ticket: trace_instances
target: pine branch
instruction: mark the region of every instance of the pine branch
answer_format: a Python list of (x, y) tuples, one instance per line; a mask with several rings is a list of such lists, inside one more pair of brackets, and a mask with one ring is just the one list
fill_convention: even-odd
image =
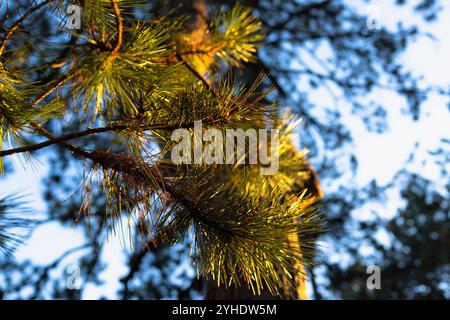
[[(105, 174), (108, 170), (112, 171), (107, 180), (120, 179), (122, 183), (108, 182), (108, 188), (112, 188), (112, 193), (119, 191), (124, 184), (129, 190), (134, 188), (136, 194), (145, 195), (143, 201), (150, 197), (145, 190), (158, 190), (171, 196), (163, 200), (180, 204), (179, 210), (165, 210), (159, 213), (164, 216), (156, 225), (157, 237), (170, 243), (186, 232), (187, 227), (192, 224), (194, 228), (195, 240), (194, 261), (199, 262), (204, 276), (212, 276), (215, 281), (227, 287), (232, 282), (238, 286), (242, 280), (256, 293), (260, 293), (263, 287), (267, 287), (272, 294), (280, 294), (280, 289), (283, 284), (281, 278), (290, 283), (299, 266), (312, 264), (313, 240), (308, 240), (310, 235), (320, 232), (320, 217), (315, 213), (315, 209), (307, 206), (308, 199), (301, 195), (285, 199), (281, 190), (275, 190), (266, 198), (259, 198), (258, 192), (249, 198), (240, 196), (228, 198), (230, 194), (219, 184), (215, 183), (212, 177), (204, 179), (199, 185), (203, 175), (193, 173), (181, 178), (167, 178), (159, 172), (163, 168), (157, 164), (151, 165), (136, 160), (128, 155), (116, 154), (109, 151), (94, 151), (88, 156)], [(287, 243), (286, 235), (298, 233), (303, 236), (302, 248)], [(149, 207), (140, 208), (148, 214)], [(304, 276), (304, 272), (295, 276), (299, 277)], [(124, 201), (123, 195), (116, 194)]]
[(72, 140), (77, 138), (86, 137), (90, 135), (107, 132), (124, 130), (130, 128), (130, 126), (120, 125), (118, 126), (112, 126), (97, 128), (93, 128), (78, 132), (71, 133), (67, 134), (39, 143), (31, 145), (0, 151), (0, 157), (2, 157), (14, 154), (28, 152), (36, 151), (43, 148), (50, 146), (54, 144), (69, 140)]
[[(82, 157), (90, 159), (92, 155), (88, 152), (65, 141), (59, 141), (58, 143), (65, 147), (74, 154), (78, 155)], [(58, 137), (54, 135), (49, 131), (41, 127), (37, 124), (33, 122), (29, 124), (31, 125), (31, 127), (38, 133), (44, 136), (45, 136), (51, 140), (56, 140), (59, 138)]]
[[(159, 173), (162, 167), (135, 160), (129, 155), (114, 154), (109, 151), (97, 151), (90, 152), (74, 146), (66, 142), (59, 142), (73, 153), (92, 162), (105, 172), (109, 170), (114, 172), (110, 179), (118, 179), (117, 172), (121, 175), (129, 188), (138, 188), (137, 193), (141, 195), (156, 189), (168, 194), (188, 213), (178, 221), (169, 220), (169, 225), (175, 226), (174, 233), (182, 232), (179, 228), (193, 219), (196, 229), (195, 252), (205, 275), (210, 274), (220, 284), (227, 286), (232, 281), (236, 284), (240, 283), (240, 277), (257, 294), (265, 285), (272, 294), (279, 294), (281, 283), (279, 272), (283, 273), (285, 281), (292, 281), (291, 275), (295, 266), (311, 262), (311, 244), (307, 242), (301, 246), (309, 253), (303, 257), (299, 252), (299, 248), (287, 246), (285, 236), (297, 231), (309, 234), (320, 232), (320, 223), (316, 215), (309, 216), (302, 196), (296, 200), (282, 200), (282, 193), (275, 193), (267, 199), (261, 199), (257, 196), (248, 200), (244, 198), (231, 199), (216, 199), (218, 192), (217, 185), (211, 186), (195, 197), (188, 191), (187, 186), (193, 187), (193, 181), (181, 181), (166, 179)], [(53, 139), (52, 134), (37, 126), (36, 131)], [(303, 222), (294, 222), (306, 212)], [(171, 240), (172, 234), (164, 234), (164, 240)], [(166, 225), (168, 217), (165, 217), (159, 228)], [(193, 174), (193, 178), (198, 180), (198, 174)], [(109, 186), (121, 186), (113, 184), (107, 182)], [(281, 253), (287, 256), (280, 259)], [(152, 197), (146, 194), (145, 199)], [(225, 189), (221, 194), (226, 194)], [(238, 270), (234, 269), (237, 264)]]
[[(188, 88), (185, 92), (187, 99), (196, 98), (190, 102), (195, 107), (202, 105), (206, 109), (201, 112), (206, 112), (207, 106), (211, 105), (215, 108), (225, 101), (225, 112), (217, 114), (217, 110), (210, 110), (216, 116), (212, 119), (208, 113), (206, 113), (207, 118), (203, 118), (203, 125), (220, 125), (242, 114), (248, 116), (247, 108), (251, 112), (258, 114), (264, 109), (256, 106), (258, 102), (264, 94), (252, 97), (254, 88), (244, 92), (242, 88), (231, 98), (230, 93), (233, 87), (230, 83), (223, 83), (218, 86), (219, 92), (208, 88), (197, 91), (192, 91)], [(194, 127), (194, 122), (199, 117), (195, 114), (191, 114), (186, 110), (187, 113), (181, 117), (189, 121), (182, 123), (171, 122), (163, 123), (133, 123), (109, 125), (104, 127), (94, 128), (90, 128), (82, 131), (70, 133), (60, 136), (56, 136), (40, 127), (35, 121), (29, 121), (29, 125), (38, 133), (48, 138), (49, 140), (34, 144), (6, 150), (0, 151), (0, 158), (10, 155), (15, 154), (34, 151), (50, 146), (57, 143), (63, 143), (66, 141), (106, 132), (115, 132), (133, 129), (140, 130), (159, 130), (170, 131), (181, 128), (190, 129)], [(73, 76), (73, 74), (64, 78), (42, 94), (31, 103), (31, 106), (35, 106), (58, 87)], [(185, 105), (186, 101), (184, 95), (180, 95), (177, 100), (170, 103), (177, 109)], [(208, 95), (204, 96), (204, 90), (211, 94), (215, 99), (219, 99), (218, 103), (214, 103)]]
[[(194, 127), (194, 123), (188, 123), (179, 125), (165, 124), (143, 125), (139, 126), (127, 125), (117, 125), (95, 128), (90, 128), (82, 131), (70, 133), (52, 138), (48, 140), (38, 143), (26, 146), (0, 151), (0, 158), (3, 157), (14, 154), (36, 151), (52, 145), (66, 141), (89, 136), (101, 133), (122, 131), (131, 129), (148, 130), (165, 130), (170, 131), (181, 128), (185, 128), (186, 129)], [(34, 128), (45, 136), (49, 136), (49, 131), (45, 132), (38, 128), (37, 124), (34, 123)]]

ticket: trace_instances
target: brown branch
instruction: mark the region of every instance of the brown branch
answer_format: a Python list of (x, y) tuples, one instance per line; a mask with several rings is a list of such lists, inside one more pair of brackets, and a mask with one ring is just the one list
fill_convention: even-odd
[(117, 36), (114, 46), (111, 50), (111, 52), (109, 56), (104, 60), (102, 64), (102, 68), (107, 67), (111, 64), (111, 62), (115, 60), (116, 56), (117, 57), (122, 46), (123, 38), (123, 23), (121, 14), (120, 9), (118, 5), (117, 0), (111, 0), (111, 4), (113, 8), (115, 17), (116, 18)]
[[(54, 144), (59, 143), (66, 141), (84, 137), (96, 134), (108, 132), (114, 132), (121, 131), (134, 128), (133, 125), (114, 125), (110, 126), (95, 128), (90, 128), (82, 131), (70, 133), (60, 136), (55, 136), (46, 141), (26, 146), (0, 151), (0, 158), (6, 156), (19, 153), (29, 152), (36, 151), (43, 148), (50, 146)], [(194, 126), (193, 122), (179, 125), (167, 124), (143, 125), (136, 127), (136, 129), (147, 130), (172, 130), (180, 128), (190, 128)], [(49, 131), (43, 132), (41, 127), (34, 123), (32, 123), (32, 127), (37, 131), (45, 136), (49, 137)]]
[[(59, 141), (58, 143), (65, 147), (73, 153), (86, 158), (90, 158), (91, 154), (89, 152), (82, 149), (65, 141)], [(36, 132), (44, 136), (45, 136), (51, 140), (56, 140), (59, 138), (58, 137), (54, 135), (49, 131), (41, 127), (37, 124), (33, 122), (32, 121), (31, 125)]]
[(111, 54), (114, 58), (118, 53), (122, 45), (123, 35), (123, 23), (119, 7), (117, 1), (118, 0), (111, 0), (111, 2), (114, 12), (116, 19), (117, 31), (117, 35), (116, 42), (113, 49)]
[(55, 0), (47, 0), (31, 8), (19, 19), (13, 24), (6, 34), (2, 41), (0, 45), (0, 55), (2, 55), (8, 41), (12, 35), (20, 26), (24, 21), (36, 11), (48, 4), (54, 1)]
[(0, 151), (0, 157), (2, 157), (14, 154), (26, 152), (30, 152), (38, 150), (52, 145), (58, 143), (65, 141), (74, 139), (105, 132), (113, 131), (117, 131), (124, 130), (130, 126), (121, 125), (116, 127), (112, 126), (97, 128), (88, 129), (83, 131), (71, 133), (56, 137), (43, 142), (30, 145), (22, 147)]

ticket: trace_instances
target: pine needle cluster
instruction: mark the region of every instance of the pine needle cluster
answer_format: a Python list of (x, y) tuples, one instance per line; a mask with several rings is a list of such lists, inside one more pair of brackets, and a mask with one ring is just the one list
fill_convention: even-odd
[[(280, 121), (280, 108), (268, 102), (267, 95), (270, 91), (260, 89), (264, 83), (263, 76), (250, 87), (243, 86), (224, 74), (253, 60), (263, 36), (260, 23), (247, 8), (237, 5), (229, 11), (214, 13), (199, 37), (199, 30), (187, 31), (188, 17), (154, 17), (147, 19), (137, 19), (129, 12), (141, 5), (128, 1), (85, 0), (78, 3), (84, 14), (81, 30), (65, 30), (71, 39), (63, 59), (35, 67), (25, 65), (19, 68), (20, 77), (14, 76), (16, 67), (9, 43), (0, 57), (0, 141), (7, 141), (21, 153), (59, 144), (89, 164), (86, 174), (82, 212), (90, 215), (90, 194), (98, 185), (104, 190), (108, 209), (104, 217), (112, 228), (125, 214), (135, 221), (144, 238), (150, 238), (154, 246), (160, 241), (174, 243), (187, 236), (192, 237), (191, 256), (200, 273), (222, 286), (247, 285), (256, 295), (267, 288), (272, 294), (281, 294), (286, 281), (292, 282), (298, 263), (310, 266), (313, 262), (314, 243), (312, 235), (321, 232), (321, 218), (313, 204), (318, 195), (305, 183), (312, 177), (304, 152), (297, 151), (291, 138), (293, 121), (285, 117)], [(194, 121), (202, 121), (204, 129), (249, 128), (279, 128), (281, 133), (279, 146), (276, 151), (280, 157), (280, 171), (272, 176), (259, 176), (259, 165), (174, 165), (166, 156), (173, 146), (170, 137), (174, 129), (183, 128), (193, 131)], [(77, 138), (106, 132), (119, 134), (129, 140), (129, 149), (119, 153), (104, 149), (88, 150), (77, 144)], [(42, 127), (49, 119), (64, 126), (64, 120), (74, 118), (85, 126), (79, 132), (58, 136)], [(56, 74), (55, 79), (38, 85), (28, 79), (37, 72)], [(288, 239), (291, 234), (299, 235), (300, 245), (292, 246)], [(64, 1), (48, 1), (50, 6), (63, 7)], [(33, 145), (32, 140), (39, 136), (49, 140)], [(0, 148), (1, 157), (15, 152)], [(48, 9), (48, 15), (59, 15)]]

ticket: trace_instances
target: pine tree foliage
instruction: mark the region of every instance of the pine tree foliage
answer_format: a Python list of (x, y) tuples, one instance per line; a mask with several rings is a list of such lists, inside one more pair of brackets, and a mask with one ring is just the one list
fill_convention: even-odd
[[(27, 105), (27, 100), (38, 92), (33, 83), (25, 82), (23, 78), (13, 72), (7, 72), (2, 64), (0, 64), (0, 151), (5, 143), (10, 146), (17, 144), (24, 145), (28, 143), (27, 138), (24, 133), (30, 130), (30, 123), (43, 123), (62, 114), (61, 111), (62, 105), (61, 101), (54, 100), (47, 103), (45, 107), (34, 108), (30, 105)], [(3, 159), (0, 157), (0, 173), (3, 173)]]
[[(128, 1), (85, 0), (78, 3), (84, 12), (82, 30), (66, 30), (71, 40), (66, 46), (68, 54), (38, 68), (17, 64), (11, 51), (10, 36), (3, 37), (5, 49), (1, 56), (0, 101), (1, 140), (9, 142), (11, 150), (0, 149), (1, 156), (37, 150), (55, 144), (60, 144), (86, 163), (83, 204), (80, 211), (89, 217), (91, 191), (100, 184), (107, 198), (106, 224), (113, 229), (125, 214), (138, 225), (144, 238), (150, 237), (154, 246), (160, 241), (174, 243), (187, 236), (192, 237), (191, 256), (200, 274), (211, 278), (221, 286), (246, 285), (256, 294), (267, 288), (272, 294), (281, 294), (285, 281), (292, 282), (296, 264), (313, 265), (314, 241), (312, 235), (321, 231), (321, 217), (312, 204), (318, 195), (306, 185), (311, 175), (304, 151), (298, 152), (293, 144), (292, 137), (295, 119), (281, 115), (280, 108), (268, 103), (265, 98), (270, 91), (260, 90), (264, 82), (263, 76), (249, 88), (243, 87), (224, 74), (232, 68), (251, 61), (263, 36), (260, 23), (249, 10), (239, 5), (226, 12), (217, 12), (200, 35), (185, 28), (188, 17), (152, 17), (142, 21), (130, 17), (129, 10), (139, 9), (141, 5)], [(282, 131), (277, 151), (280, 156), (280, 171), (272, 176), (264, 177), (259, 174), (259, 165), (174, 165), (165, 156), (173, 146), (169, 136), (176, 128), (187, 128), (193, 134), (194, 121), (202, 121), (204, 128), (216, 128), (223, 131), (227, 128), (278, 128)], [(77, 138), (107, 132), (114, 133), (129, 140), (129, 151), (120, 153), (100, 148), (89, 150), (77, 144)], [(86, 126), (82, 131), (58, 136), (43, 126), (50, 119), (64, 126), (66, 119), (75, 119)], [(56, 74), (55, 78), (44, 84), (37, 84), (30, 80), (36, 72)], [(48, 0), (47, 14), (61, 14), (51, 8), (63, 8), (65, 2)], [(301, 240), (300, 247), (288, 245), (289, 234), (298, 234)], [(33, 144), (36, 137), (43, 137), (48, 140)], [(51, 48), (51, 41), (44, 46)]]
[(0, 199), (0, 252), (7, 255), (12, 255), (17, 246), (24, 242), (22, 231), (31, 227), (33, 223), (32, 219), (23, 218), (24, 213), (30, 212), (29, 208), (25, 208), (25, 201), (17, 196), (6, 196), (1, 198)]
[(212, 21), (210, 28), (213, 34), (212, 36), (213, 42), (209, 50), (215, 52), (219, 61), (237, 67), (241, 67), (243, 62), (247, 62), (254, 61), (254, 56), (257, 50), (257, 45), (264, 40), (264, 36), (260, 31), (261, 27), (261, 23), (253, 16), (250, 9), (237, 4), (230, 11), (219, 13)]

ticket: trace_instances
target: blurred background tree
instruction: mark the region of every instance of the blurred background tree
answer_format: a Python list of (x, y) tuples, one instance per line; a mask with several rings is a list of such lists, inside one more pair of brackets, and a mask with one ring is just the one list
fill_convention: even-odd
[[(361, 133), (352, 126), (353, 114), (363, 121), (367, 131), (381, 134), (389, 131), (388, 113), (403, 101), (407, 107), (403, 115), (418, 122), (423, 121), (423, 105), (434, 96), (448, 97), (449, 88), (429, 83), (403, 65), (401, 56), (417, 38), (433, 36), (421, 31), (421, 27), (398, 24), (394, 31), (378, 25), (376, 19), (358, 9), (353, 1), (330, 0), (302, 1), (266, 1), (251, 0), (239, 2), (249, 7), (262, 22), (266, 39), (259, 52), (256, 63), (245, 64), (243, 70), (233, 72), (242, 81), (252, 84), (261, 71), (269, 75), (265, 86), (275, 85), (275, 92), (267, 98), (286, 106), (304, 119), (301, 132), (302, 144), (310, 149), (310, 157), (321, 181), (325, 196), (322, 200), (329, 231), (321, 239), (324, 249), (319, 252), (321, 263), (315, 268), (308, 270), (313, 298), (450, 298), (449, 240), (448, 179), (449, 141), (444, 139), (439, 150), (429, 150), (428, 166), (433, 160), (441, 169), (439, 181), (431, 181), (408, 169), (408, 163), (384, 186), (375, 180), (364, 186), (353, 184), (352, 180), (360, 169), (355, 142)], [(108, 267), (98, 243), (103, 238), (102, 229), (79, 227), (90, 241), (76, 249), (81, 255), (79, 263), (83, 284), (79, 290), (68, 289), (65, 276), (53, 271), (62, 266), (69, 252), (49, 265), (38, 265), (30, 261), (1, 260), (0, 292), (5, 298), (22, 297), (82, 298), (90, 284), (100, 284), (100, 272)], [(199, 298), (204, 296), (203, 285), (186, 265), (181, 253), (187, 251), (188, 243), (173, 248), (161, 246), (151, 251), (126, 251), (127, 273), (120, 279), (121, 287), (117, 289), (117, 297), (126, 299), (143, 298)], [(51, 169), (46, 179), (44, 196), (48, 207), (48, 221), (57, 221), (66, 226), (71, 226), (78, 213), (80, 198), (71, 195), (79, 188), (81, 170), (64, 148), (55, 147), (47, 155)], [(236, 1), (158, 1), (150, 5), (151, 14), (198, 14), (195, 3), (205, 3), (208, 11), (231, 8)], [(428, 23), (438, 20), (441, 7), (439, 1), (392, 1), (406, 11), (411, 9)], [(44, 37), (57, 36), (57, 19), (46, 14), (34, 17), (32, 35), (37, 42)], [(366, 287), (366, 267), (373, 264), (380, 265), (382, 272), (382, 290), (369, 291)], [(3, 30), (27, 8), (29, 1), (15, 1), (22, 10), (8, 11), (1, 22)], [(121, 141), (100, 141), (93, 137), (85, 140), (86, 146), (104, 144), (119, 151), (124, 148)], [(93, 195), (93, 215), (101, 215), (106, 205), (103, 193)], [(396, 206), (387, 218), (382, 214), (386, 209), (376, 205), (393, 198)], [(381, 93), (398, 99), (379, 99)], [(367, 211), (371, 212), (370, 217), (358, 217)], [(363, 7), (376, 1), (361, 1)], [(5, 163), (6, 170), (12, 170), (10, 162)], [(317, 95), (325, 99), (318, 102)], [(139, 11), (128, 14), (143, 14)]]

